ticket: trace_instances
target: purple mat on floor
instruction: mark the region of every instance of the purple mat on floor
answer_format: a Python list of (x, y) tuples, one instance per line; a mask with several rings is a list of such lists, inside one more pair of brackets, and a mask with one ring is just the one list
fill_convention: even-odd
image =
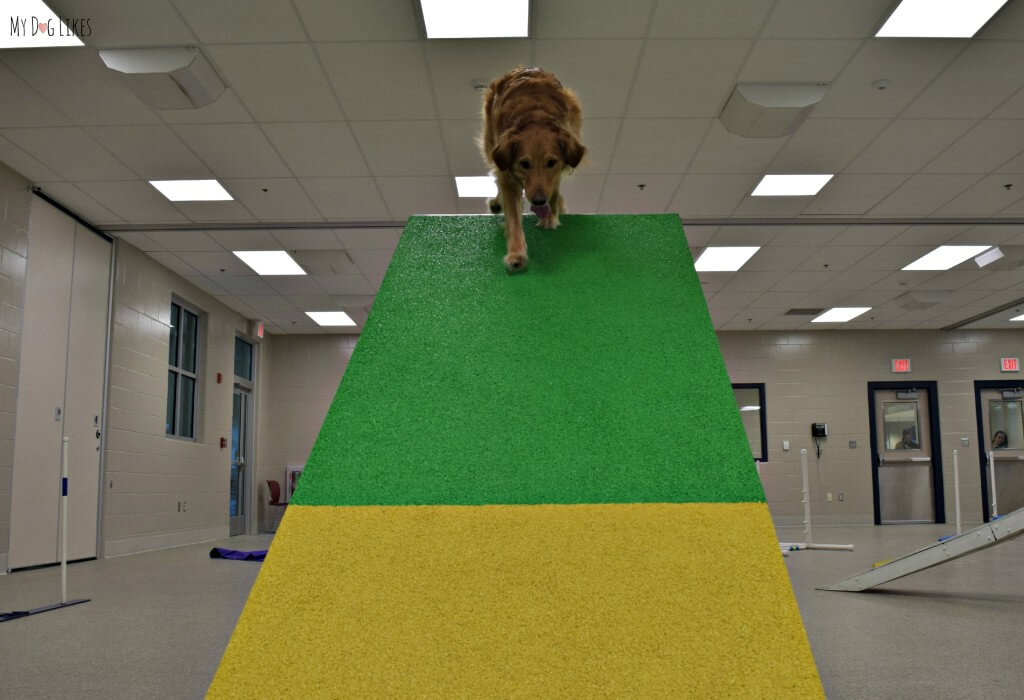
[(251, 561), (263, 561), (268, 550), (245, 551), (228, 549), (226, 548), (216, 547), (210, 550), (210, 558), (220, 558)]

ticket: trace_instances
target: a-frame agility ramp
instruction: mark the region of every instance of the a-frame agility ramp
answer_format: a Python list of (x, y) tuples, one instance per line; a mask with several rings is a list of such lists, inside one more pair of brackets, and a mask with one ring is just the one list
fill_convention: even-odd
[(541, 231), (526, 217), (530, 270), (510, 277), (501, 264), (504, 242), (498, 217), (415, 217), (409, 222), (306, 467), (209, 691), (211, 697), (313, 696), (548, 697), (820, 697), (824, 696), (680, 221), (675, 215), (566, 216), (558, 230)]

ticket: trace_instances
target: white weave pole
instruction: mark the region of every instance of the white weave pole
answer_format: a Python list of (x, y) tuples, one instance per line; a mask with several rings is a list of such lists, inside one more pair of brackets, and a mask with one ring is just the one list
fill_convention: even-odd
[(953, 453), (954, 485), (956, 522), (956, 535), (962, 534), (961, 523), (961, 513), (960, 494), (959, 479), (958, 456), (958, 451), (954, 448)]
[(61, 604), (67, 603), (67, 501), (68, 479), (68, 452), (69, 438), (65, 436), (63, 440), (63, 448), (61, 466), (61, 493), (60, 514), (61, 526), (59, 543), (61, 564)]
[(991, 512), (990, 519), (998, 516), (997, 503), (995, 465), (994, 454), (993, 450), (988, 452), (990, 474), (991, 492)]
[(807, 549), (842, 551), (854, 551), (854, 544), (813, 544), (812, 537), (809, 484), (809, 475), (807, 453), (807, 449), (801, 449), (801, 458), (804, 514), (804, 532), (806, 536), (806, 541), (801, 543), (780, 542), (780, 547), (784, 554), (788, 551), (797, 551)]

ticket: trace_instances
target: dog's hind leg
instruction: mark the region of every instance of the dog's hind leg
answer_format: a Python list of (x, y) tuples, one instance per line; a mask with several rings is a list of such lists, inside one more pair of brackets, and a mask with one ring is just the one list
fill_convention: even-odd
[(503, 261), (508, 271), (513, 273), (523, 271), (527, 264), (527, 251), (521, 216), (521, 186), (510, 177), (503, 173), (499, 178), (499, 198), (501, 206), (504, 212), (507, 253)]

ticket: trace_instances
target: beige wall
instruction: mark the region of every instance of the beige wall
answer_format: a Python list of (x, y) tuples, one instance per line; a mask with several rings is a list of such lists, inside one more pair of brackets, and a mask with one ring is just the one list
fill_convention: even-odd
[[(869, 381), (929, 380), (938, 382), (946, 511), (949, 522), (954, 518), (952, 450), (958, 449), (961, 480), (961, 502), (965, 520), (981, 522), (981, 493), (973, 381), (1016, 379), (1021, 375), (999, 373), (999, 357), (1024, 355), (1024, 331), (943, 331), (863, 332), (831, 330), (818, 332), (719, 332), (720, 345), (732, 382), (765, 382), (769, 460), (759, 468), (769, 504), (777, 524), (796, 524), (802, 522), (800, 448), (808, 448), (813, 519), (815, 523), (873, 523), (873, 511), (867, 385)], [(830, 435), (822, 442), (822, 460), (817, 463), (809, 425), (813, 422), (828, 422)], [(913, 373), (896, 375), (891, 373), (891, 358), (911, 358)], [(844, 501), (826, 502), (825, 493), (844, 494)], [(791, 450), (783, 451), (782, 440), (790, 440)], [(970, 447), (960, 445), (963, 437), (969, 438)], [(847, 446), (852, 439), (858, 444), (854, 450)]]
[(6, 572), (10, 519), (16, 406), (21, 352), (22, 312), (24, 300), (30, 200), (29, 182), (0, 163), (0, 573)]
[[(260, 439), (257, 449), (257, 470), (261, 510), (266, 502), (265, 479), (275, 479), (283, 484), (286, 467), (305, 464), (359, 336), (343, 335), (276, 335), (264, 343), (262, 371), (266, 388), (260, 420)], [(266, 514), (260, 511), (261, 523), (267, 523)]]
[[(232, 409), (234, 337), (247, 331), (248, 320), (122, 240), (117, 242), (116, 253), (104, 493), (103, 536), (105, 557), (213, 539), (228, 535), (228, 501), (230, 448), (220, 448), (219, 439), (226, 438), (230, 447)], [(170, 303), (174, 295), (203, 313), (197, 441), (193, 442), (165, 436)], [(187, 510), (178, 511), (178, 502), (187, 502)], [(256, 383), (256, 406), (260, 400), (260, 386)], [(223, 383), (216, 384), (216, 373), (223, 374)]]

